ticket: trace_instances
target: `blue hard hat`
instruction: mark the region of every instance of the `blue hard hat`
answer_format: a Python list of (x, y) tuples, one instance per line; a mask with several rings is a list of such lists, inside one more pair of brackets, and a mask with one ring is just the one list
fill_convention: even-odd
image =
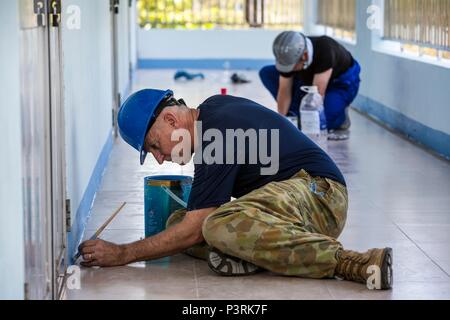
[(146, 135), (152, 123), (155, 119), (154, 113), (162, 101), (169, 96), (173, 96), (173, 92), (170, 90), (162, 91), (164, 90), (144, 89), (133, 94), (124, 102), (119, 111), (118, 118), (118, 123), (120, 135), (127, 143), (140, 152), (140, 162), (142, 166), (148, 153), (144, 149), (144, 143)]

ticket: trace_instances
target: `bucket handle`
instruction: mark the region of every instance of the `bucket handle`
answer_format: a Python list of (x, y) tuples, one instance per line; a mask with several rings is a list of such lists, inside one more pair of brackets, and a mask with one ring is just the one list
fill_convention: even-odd
[(176, 195), (168, 188), (165, 186), (161, 186), (162, 189), (175, 201), (185, 208), (187, 208), (187, 203), (185, 202)]

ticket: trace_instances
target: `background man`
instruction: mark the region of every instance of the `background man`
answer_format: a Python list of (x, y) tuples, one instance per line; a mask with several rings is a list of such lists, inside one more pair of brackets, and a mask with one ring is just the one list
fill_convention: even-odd
[(320, 94), (324, 97), (324, 107), (331, 139), (340, 140), (348, 136), (348, 130), (350, 126), (350, 120), (348, 116), (348, 108), (357, 95), (359, 88), (360, 80), (359, 75), (361, 70), (359, 64), (345, 48), (332, 38), (326, 36), (316, 37), (307, 37), (302, 33), (291, 31), (286, 31), (277, 36), (273, 45), (273, 50), (276, 60), (276, 66), (267, 66), (260, 70), (260, 77), (264, 85), (277, 101), (279, 113), (285, 116), (299, 116), (300, 103), (306, 93), (300, 90), (300, 86), (317, 86)]

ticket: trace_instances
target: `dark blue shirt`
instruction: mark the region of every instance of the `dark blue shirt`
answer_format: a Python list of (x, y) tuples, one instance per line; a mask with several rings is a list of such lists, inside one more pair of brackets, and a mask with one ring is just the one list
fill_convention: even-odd
[[(192, 189), (188, 203), (188, 211), (214, 207), (218, 207), (230, 201), (231, 197), (238, 198), (271, 182), (287, 180), (303, 169), (313, 176), (329, 178), (345, 185), (344, 177), (331, 158), (311, 140), (303, 134), (283, 116), (248, 99), (230, 96), (213, 96), (199, 106), (199, 119), (201, 125), (203, 138), (194, 157), (195, 165), (195, 171)], [(257, 132), (252, 137), (257, 137), (257, 143), (250, 144), (250, 138), (245, 139), (245, 148), (227, 148), (234, 145), (238, 145), (238, 139), (233, 135), (231, 139), (227, 139), (227, 129), (230, 137), (230, 130), (242, 129), (241, 132)], [(272, 145), (272, 141), (279, 143), (278, 170), (268, 175), (261, 170), (272, 167), (268, 160), (272, 158), (271, 164), (275, 163), (276, 146)], [(251, 151), (255, 147), (264, 157), (258, 156), (255, 162), (255, 150)], [(279, 139), (275, 139), (277, 135), (275, 129), (278, 129)]]

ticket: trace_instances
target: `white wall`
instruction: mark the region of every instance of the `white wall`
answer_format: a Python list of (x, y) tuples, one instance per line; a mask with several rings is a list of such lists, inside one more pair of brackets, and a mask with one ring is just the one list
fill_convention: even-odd
[(0, 95), (2, 99), (0, 107), (0, 129), (2, 136), (0, 143), (1, 154), (0, 159), (0, 299), (23, 299), (24, 289), (24, 227), (22, 201), (21, 150), (20, 92), (19, 38), (18, 1), (2, 1), (2, 8), (0, 12), (0, 19), (1, 23), (0, 36), (2, 46), (0, 52)]
[(67, 183), (68, 195), (72, 202), (72, 221), (74, 221), (76, 212), (89, 181), (101, 151), (106, 141), (112, 125), (111, 111), (113, 106), (112, 95), (112, 74), (111, 70), (112, 62), (111, 29), (109, 5), (109, 0), (67, 0), (63, 2), (64, 6), (63, 11), (71, 4), (77, 4), (81, 10), (81, 30), (69, 30), (64, 23), (62, 37), (62, 46), (64, 58), (64, 102), (66, 121), (66, 148), (67, 170)]
[(361, 89), (361, 94), (395, 110), (431, 128), (450, 134), (450, 93), (449, 89), (450, 79), (450, 69), (417, 61), (406, 59), (383, 53), (373, 52), (365, 61), (365, 74), (363, 78), (364, 83)]
[(119, 92), (121, 93), (122, 101), (123, 102), (127, 93), (130, 76), (130, 43), (128, 34), (129, 34), (130, 19), (129, 10), (129, 0), (120, 0), (120, 6), (118, 20), (118, 46), (119, 68), (118, 72), (119, 82)]
[(156, 30), (146, 30), (138, 28), (138, 55), (139, 59), (200, 59), (204, 58), (215, 59), (232, 58), (243, 59), (273, 59), (272, 48), (273, 41), (280, 31), (256, 30), (174, 30), (167, 29)]
[(130, 15), (130, 31), (131, 29), (130, 39), (131, 49), (130, 47), (131, 61), (133, 70), (137, 69), (137, 31), (139, 27), (137, 25), (137, 5), (136, 0), (133, 0)]
[[(69, 252), (73, 252), (84, 231), (85, 223), (90, 212), (90, 206), (99, 185), (102, 173), (107, 163), (112, 141), (111, 137), (113, 100), (113, 67), (112, 17), (109, 0), (65, 0), (63, 12), (71, 5), (79, 6), (81, 13), (81, 30), (71, 30), (64, 23), (62, 48), (64, 55), (64, 103), (66, 115), (66, 138), (67, 184), (68, 196), (71, 200), (72, 228), (69, 237)], [(131, 20), (129, 2), (125, 0), (120, 0), (117, 34), (118, 48), (118, 91), (124, 100), (129, 91), (130, 83), (130, 44), (129, 33)], [(63, 22), (69, 17), (63, 15)]]

